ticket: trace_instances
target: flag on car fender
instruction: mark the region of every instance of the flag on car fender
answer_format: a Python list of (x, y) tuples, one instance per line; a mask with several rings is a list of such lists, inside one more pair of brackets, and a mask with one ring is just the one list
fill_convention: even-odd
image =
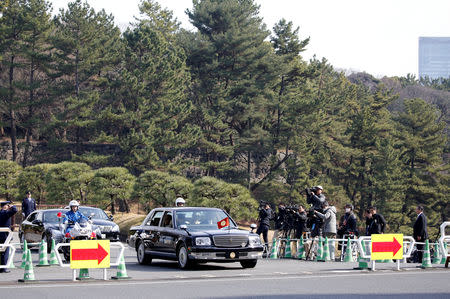
[(222, 229), (221, 228), (229, 226), (229, 218), (227, 217), (217, 222), (218, 229)]

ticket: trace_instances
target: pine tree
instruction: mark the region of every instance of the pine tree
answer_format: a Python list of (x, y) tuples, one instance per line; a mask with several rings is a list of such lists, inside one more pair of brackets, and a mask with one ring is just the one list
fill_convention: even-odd
[[(231, 169), (233, 159), (239, 164), (245, 161), (247, 166), (245, 172), (247, 184), (249, 186), (253, 157), (264, 153), (268, 135), (263, 126), (267, 101), (272, 93), (270, 88), (274, 77), (271, 60), (272, 51), (270, 45), (264, 41), (270, 35), (258, 14), (259, 8), (252, 0), (236, 0), (230, 1), (204, 0), (194, 2), (193, 10), (186, 10), (191, 22), (199, 31), (193, 38), (197, 42), (186, 50), (189, 54), (188, 60), (193, 76), (192, 96), (196, 109), (193, 115), (193, 122), (198, 123), (203, 133), (198, 145), (201, 152), (203, 173), (210, 176), (221, 176)], [(257, 152), (257, 149), (261, 149), (263, 153)]]
[(55, 19), (56, 30), (53, 40), (55, 55), (55, 76), (58, 80), (54, 86), (56, 96), (60, 103), (60, 107), (54, 117), (52, 127), (56, 129), (57, 137), (62, 140), (80, 141), (91, 139), (90, 128), (96, 124), (92, 119), (92, 112), (99, 112), (96, 108), (100, 95), (99, 87), (104, 83), (103, 77), (110, 66), (116, 59), (114, 52), (117, 43), (119, 43), (120, 31), (114, 24), (112, 15), (107, 15), (104, 9), (97, 13), (86, 3), (77, 0), (68, 4), (67, 10), (61, 9), (60, 13)]
[(17, 151), (17, 127), (19, 120), (19, 110), (22, 105), (20, 95), (17, 87), (18, 83), (17, 80), (18, 74), (23, 67), (20, 62), (20, 58), (23, 52), (23, 36), (26, 29), (26, 23), (24, 22), (25, 6), (25, 0), (12, 0), (5, 4), (0, 20), (0, 53), (2, 53), (2, 58), (0, 68), (1, 73), (0, 80), (0, 100), (2, 104), (0, 108), (9, 120), (10, 135), (12, 150), (12, 160), (16, 161), (18, 156)]
[(398, 131), (396, 136), (399, 141), (401, 153), (401, 158), (404, 164), (407, 176), (405, 195), (402, 212), (407, 213), (411, 211), (415, 205), (424, 205), (428, 219), (429, 227), (435, 227), (433, 233), (435, 233), (440, 221), (446, 217), (443, 213), (445, 212), (445, 205), (448, 204), (448, 185), (444, 184), (448, 181), (448, 177), (442, 165), (442, 159), (443, 149), (446, 142), (444, 131), (445, 123), (439, 120), (439, 115), (436, 109), (431, 106), (421, 99), (412, 99), (404, 101), (404, 111), (399, 113), (395, 118)]
[(30, 152), (30, 144), (33, 132), (37, 126), (38, 123), (42, 123), (42, 110), (50, 106), (48, 91), (46, 87), (49, 83), (49, 77), (47, 74), (49, 70), (50, 59), (49, 42), (49, 36), (53, 28), (50, 19), (50, 11), (51, 7), (50, 3), (43, 0), (28, 0), (25, 4), (24, 20), (26, 28), (26, 32), (24, 32), (23, 51), (22, 57), (25, 61), (24, 64), (27, 76), (23, 78), (22, 89), (28, 93), (25, 100), (27, 108), (24, 118), (23, 126), (25, 129), (25, 150), (22, 163), (24, 167), (27, 165)]

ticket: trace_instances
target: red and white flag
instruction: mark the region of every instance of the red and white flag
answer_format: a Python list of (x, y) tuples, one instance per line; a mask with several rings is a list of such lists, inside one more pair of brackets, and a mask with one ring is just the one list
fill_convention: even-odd
[(217, 222), (218, 229), (220, 229), (224, 227), (226, 227), (230, 225), (229, 222), (229, 218), (227, 217)]

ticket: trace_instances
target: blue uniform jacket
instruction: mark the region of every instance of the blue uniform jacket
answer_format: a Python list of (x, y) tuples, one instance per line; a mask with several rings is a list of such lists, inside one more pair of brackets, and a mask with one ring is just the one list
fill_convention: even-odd
[[(11, 218), (17, 211), (17, 210), (16, 206), (12, 205), (10, 209), (6, 210), (0, 210), (0, 227), (8, 227), (8, 229), (11, 225)], [(1, 232), (0, 235), (0, 242), (4, 242), (6, 239), (8, 235), (9, 234), (5, 232)]]
[[(80, 211), (74, 212), (71, 210), (67, 212), (66, 211), (63, 222), (73, 221), (71, 222), (80, 222), (81, 219), (89, 220), (88, 218), (83, 215)], [(66, 233), (70, 231), (71, 230), (71, 226), (66, 229)]]

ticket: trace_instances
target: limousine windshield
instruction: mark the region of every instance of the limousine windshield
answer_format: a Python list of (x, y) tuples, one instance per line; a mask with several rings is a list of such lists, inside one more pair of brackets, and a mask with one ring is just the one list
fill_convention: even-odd
[[(175, 220), (178, 227), (181, 225), (186, 225), (190, 229), (194, 230), (217, 229), (222, 226), (224, 230), (229, 228), (227, 224), (225, 219), (229, 216), (221, 210), (183, 210), (181, 211), (177, 211)], [(231, 219), (227, 219), (231, 229), (236, 227), (235, 223)], [(225, 223), (221, 223), (224, 219)]]

